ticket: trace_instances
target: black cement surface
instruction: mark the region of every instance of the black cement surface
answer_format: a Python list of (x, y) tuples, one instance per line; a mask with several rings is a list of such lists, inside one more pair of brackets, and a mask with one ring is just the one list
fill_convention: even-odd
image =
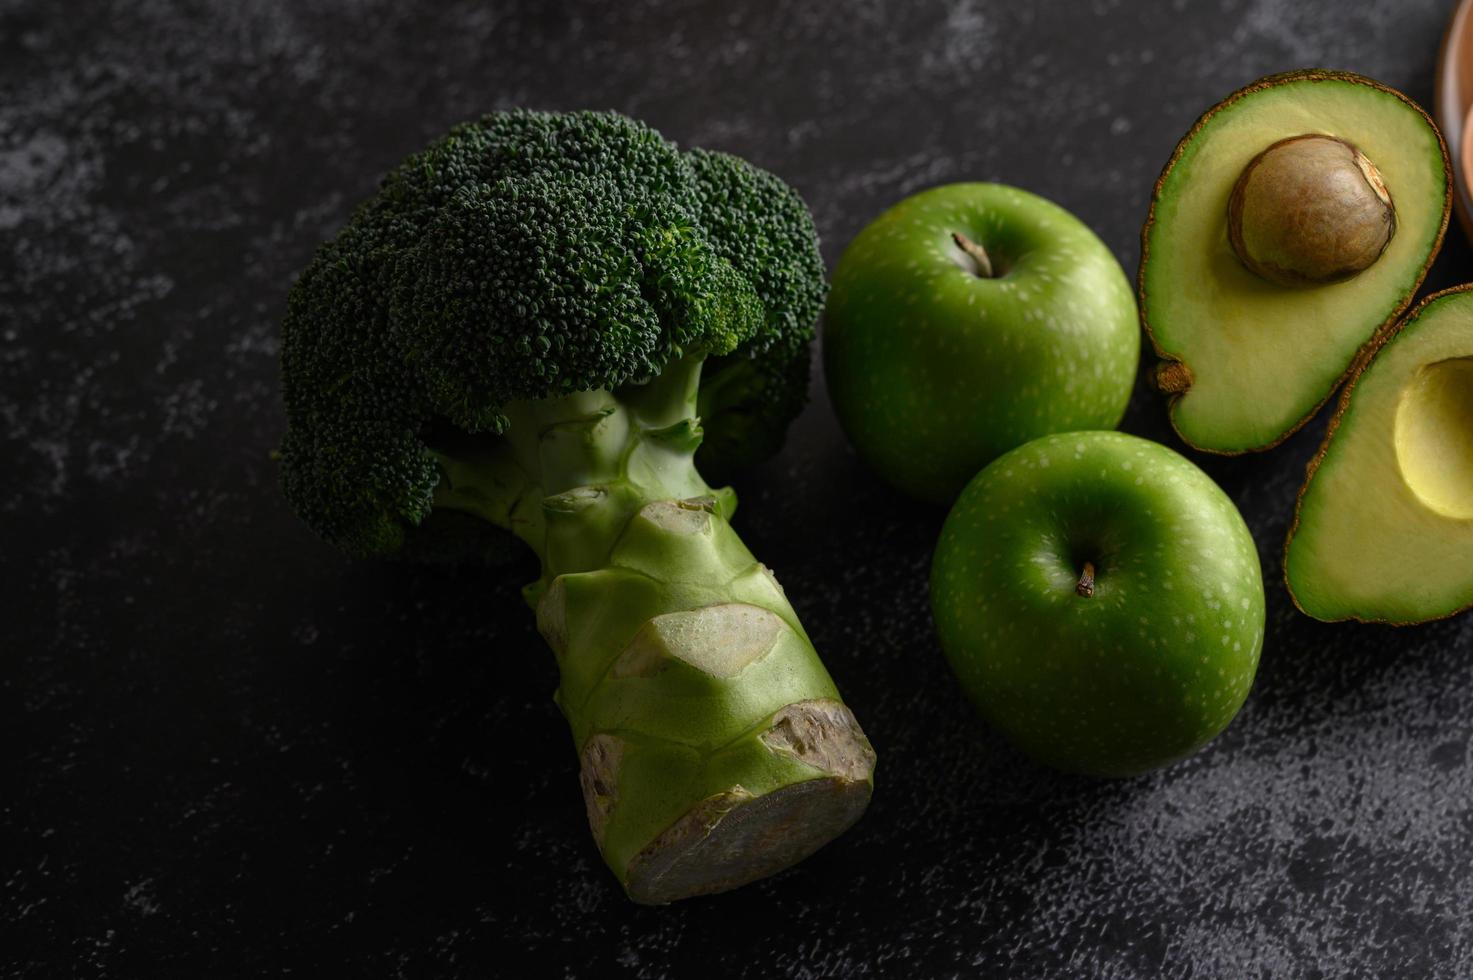
[[(1069, 778), (1033, 767), (977, 722), (944, 668), (929, 624), (924, 573), (942, 512), (911, 505), (867, 474), (843, 443), (820, 385), (782, 457), (742, 480), (739, 530), (778, 575), (881, 754), (878, 795), (860, 826), (796, 870), (730, 895), (664, 909), (635, 908), (620, 895), (589, 840), (564, 723), (549, 699), (556, 673), (516, 590), (533, 573), (354, 565), (322, 546), (284, 507), (269, 454), (283, 426), (275, 378), (282, 299), (294, 273), (393, 163), (454, 122), (499, 107), (614, 107), (647, 119), (677, 141), (740, 152), (796, 184), (814, 207), (830, 262), (867, 219), (909, 191), (959, 178), (1008, 180), (1054, 198), (1091, 224), (1132, 271), (1152, 181), (1179, 136), (1211, 102), (1257, 75), (1311, 64), (1364, 71), (1429, 102), (1444, 2), (1228, 0), (1200, 3), (697, 3), (73, 2), (2, 0), (0, 7), (0, 465), (0, 973), (22, 976), (629, 976), (1467, 976), (1473, 972), (1473, 767), (1473, 618), (1408, 629), (1318, 625), (1293, 611), (1276, 570), (1298, 480), (1323, 431), (1323, 418), (1268, 456), (1198, 460), (1238, 502), (1257, 538), (1269, 583), (1269, 640), (1255, 691), (1235, 725), (1204, 753), (1168, 771), (1121, 783)], [(1175, 445), (1159, 402), (1140, 389), (1125, 428)], [(1428, 286), (1466, 279), (1470, 253), (1454, 230)]]

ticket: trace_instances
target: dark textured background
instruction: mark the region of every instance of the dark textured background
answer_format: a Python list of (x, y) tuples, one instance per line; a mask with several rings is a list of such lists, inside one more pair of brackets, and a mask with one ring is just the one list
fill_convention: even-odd
[[(777, 573), (881, 755), (877, 796), (862, 824), (797, 870), (729, 895), (663, 909), (634, 908), (618, 892), (589, 840), (564, 723), (549, 700), (555, 669), (516, 593), (532, 566), (513, 574), (351, 564), (319, 544), (282, 504), (269, 454), (283, 424), (275, 383), (278, 323), (291, 276), (389, 166), (455, 121), (498, 107), (615, 107), (646, 118), (675, 140), (740, 152), (797, 184), (814, 208), (830, 262), (865, 221), (901, 195), (941, 181), (981, 178), (1016, 182), (1074, 209), (1133, 271), (1152, 180), (1182, 131), (1215, 99), (1260, 74), (1312, 64), (1363, 71), (1429, 101), (1444, 0), (1023, 3), (474, 3), (0, 0), (0, 597), (0, 971), (25, 976), (425, 975), (919, 977), (964, 975), (1467, 976), (1473, 972), (1473, 765), (1473, 618), (1410, 629), (1318, 625), (1293, 612), (1277, 572), (1297, 480), (1323, 432), (1323, 419), (1266, 457), (1199, 460), (1239, 503), (1258, 540), (1269, 583), (1269, 638), (1256, 689), (1236, 724), (1203, 754), (1166, 772), (1119, 783), (1068, 778), (1032, 767), (977, 722), (945, 671), (929, 625), (924, 576), (942, 512), (916, 507), (876, 483), (844, 446), (820, 386), (781, 458), (743, 480), (739, 529)], [(1125, 428), (1172, 444), (1160, 403), (1140, 390)], [(1470, 254), (1454, 230), (1429, 286), (1463, 279)]]

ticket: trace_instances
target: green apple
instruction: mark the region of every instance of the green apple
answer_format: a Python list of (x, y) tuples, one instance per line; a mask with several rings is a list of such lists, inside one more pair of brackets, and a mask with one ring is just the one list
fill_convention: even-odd
[(886, 480), (917, 498), (948, 504), (979, 469), (1001, 454), (1032, 439), (1055, 432), (1115, 428), (1123, 415), (1138, 365), (1140, 334), (1133, 290), (1111, 251), (1078, 218), (1042, 197), (995, 183), (962, 183), (933, 188), (903, 200), (869, 224), (846, 250), (835, 271), (822, 340), (828, 391), (843, 428), (863, 459)]
[(1049, 435), (1001, 456), (967, 485), (944, 524), (931, 569), (932, 608), (941, 644), (960, 682), (988, 721), (1034, 759), (1065, 770), (1112, 777), (1136, 774), (1185, 757), (1217, 735), (1237, 713), (1253, 682), (1263, 640), (1265, 605), (1259, 558), (1251, 535), (1230, 499), (1196, 465), (1161, 445), (1114, 431)]

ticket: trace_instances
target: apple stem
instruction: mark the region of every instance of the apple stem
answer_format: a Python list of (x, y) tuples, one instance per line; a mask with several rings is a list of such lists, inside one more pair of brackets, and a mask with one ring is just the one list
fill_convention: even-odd
[(952, 232), (952, 238), (956, 246), (975, 262), (978, 276), (982, 278), (994, 278), (994, 271), (990, 258), (984, 248), (958, 232)]
[(1086, 561), (1076, 588), (1076, 594), (1085, 598), (1093, 597), (1095, 590), (1095, 577), (1096, 569), (1092, 562)]

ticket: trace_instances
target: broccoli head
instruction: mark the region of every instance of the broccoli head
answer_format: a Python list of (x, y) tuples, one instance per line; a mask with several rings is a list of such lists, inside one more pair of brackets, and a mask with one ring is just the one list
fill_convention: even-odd
[(283, 341), (283, 375), (289, 426), (282, 447), (285, 492), (302, 517), (332, 543), (355, 555), (421, 554), (411, 538), (426, 525), (444, 469), (426, 439), (446, 428), (493, 437), (506, 431), (509, 403), (648, 382), (685, 354), (709, 354), (700, 405), (706, 438), (696, 463), (720, 478), (774, 451), (806, 396), (809, 343), (826, 288), (812, 219), (796, 192), (772, 175), (726, 153), (680, 150), (643, 123), (612, 113), (511, 111), (463, 124), (394, 170), (333, 240), (323, 245), (289, 294)]

